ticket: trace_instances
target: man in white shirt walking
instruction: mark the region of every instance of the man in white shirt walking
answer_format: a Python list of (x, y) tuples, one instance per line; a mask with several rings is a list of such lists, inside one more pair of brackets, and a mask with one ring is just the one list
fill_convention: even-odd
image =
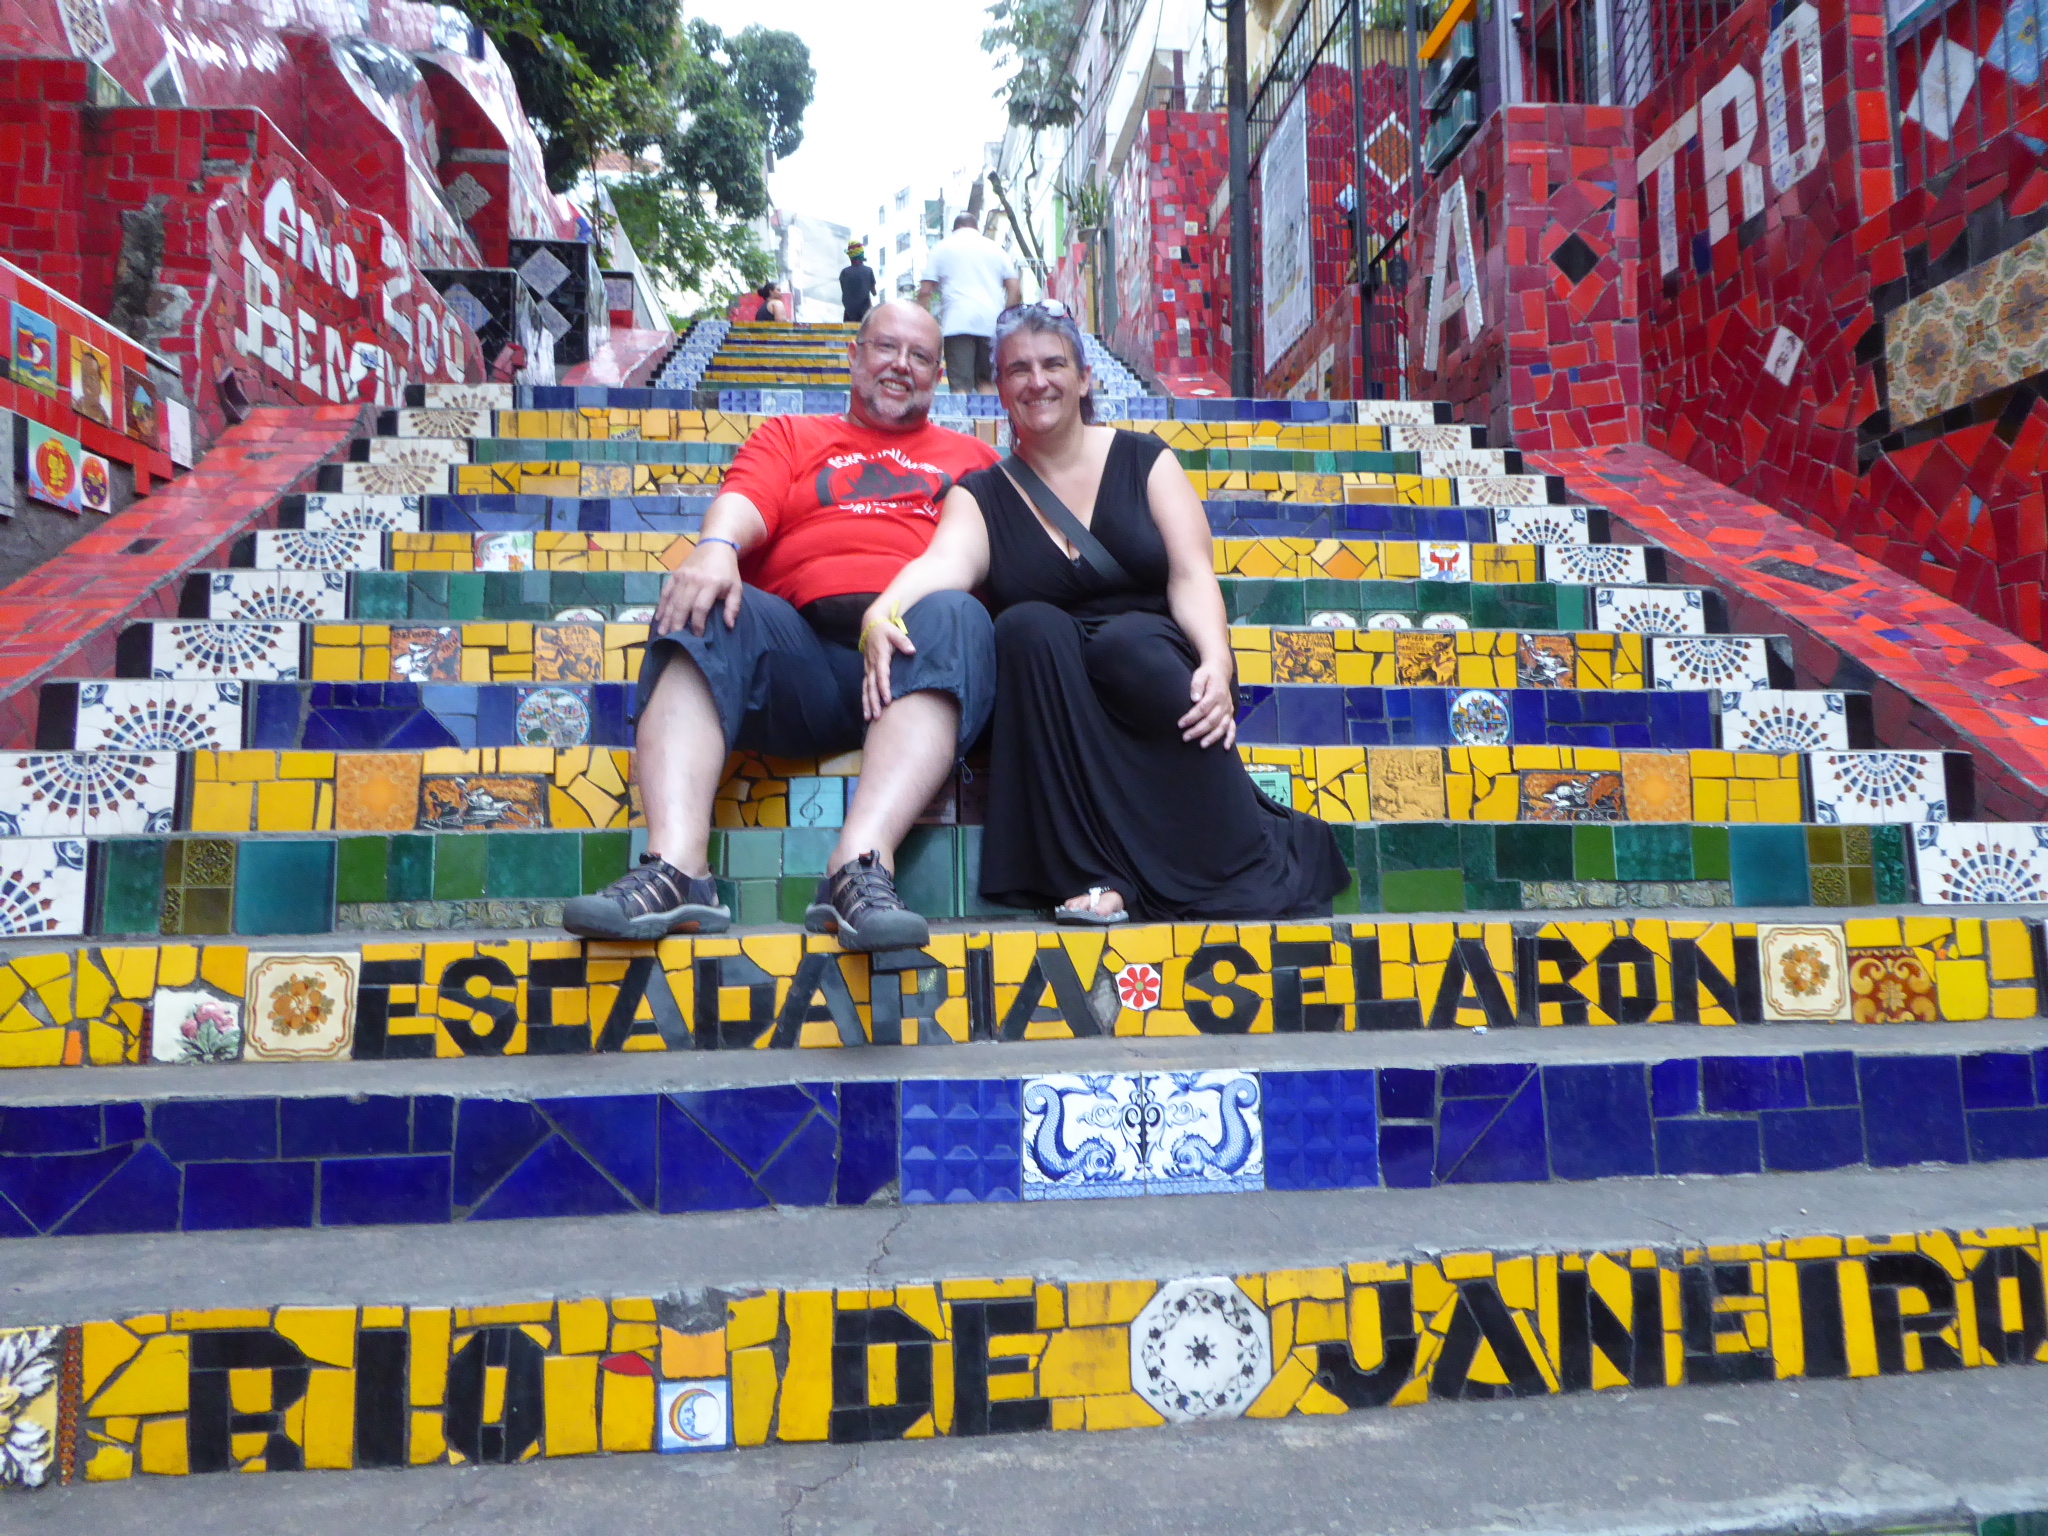
[(1006, 307), (1021, 303), (1021, 284), (1016, 264), (997, 244), (980, 233), (972, 214), (958, 215), (950, 235), (933, 248), (916, 300), (928, 306), (934, 294), (939, 297), (947, 381), (952, 394), (994, 390), (991, 340), (999, 314)]

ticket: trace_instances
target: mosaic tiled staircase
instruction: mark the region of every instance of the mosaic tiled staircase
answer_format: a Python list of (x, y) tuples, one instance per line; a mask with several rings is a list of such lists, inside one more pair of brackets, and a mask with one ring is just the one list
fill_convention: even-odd
[[(108, 675), (47, 682), (34, 746), (8, 756), (0, 1102), (0, 1235), (75, 1257), (170, 1232), (178, 1264), (233, 1263), (228, 1234), (270, 1228), (260, 1307), (144, 1282), (103, 1311), (9, 1317), (0, 1372), (28, 1404), (14, 1480), (481, 1461), (1336, 1413), (1427, 1400), (2018, 1364), (2048, 1345), (2040, 1233), (1979, 1220), (1992, 1163), (2048, 1158), (2042, 952), (2038, 829), (1975, 822), (1969, 754), (1885, 751), (1858, 692), (1801, 690), (1778, 637), (1728, 634), (1723, 593), (1665, 583), (1661, 551), (1607, 543), (1606, 517), (1429, 406), (1149, 401), (1128, 424), (1167, 438), (1207, 499), (1240, 671), (1241, 753), (1271, 791), (1332, 822), (1356, 877), (1329, 920), (1063, 931), (977, 894), (984, 760), (944, 788), (900, 856), (905, 896), (936, 921), (929, 948), (857, 958), (797, 929), (860, 763), (736, 758), (719, 799), (714, 864), (739, 921), (731, 935), (648, 945), (582, 944), (554, 928), (562, 901), (614, 879), (637, 851), (627, 701), (653, 601), (755, 417), (687, 404), (665, 391), (732, 389), (721, 345), (701, 381), (649, 391), (423, 391), (183, 595), (180, 618), (134, 622)], [(458, 1285), (342, 1267), (344, 1228), (407, 1226), (418, 1254), (537, 1217), (583, 1218), (576, 1281), (533, 1288), (484, 1264)], [(897, 1274), (834, 1245), (885, 1206), (911, 1238), (1011, 1201), (978, 1262)], [(1085, 1260), (1107, 1196), (1225, 1195), (1168, 1260)], [(1885, 1235), (1842, 1179), (1926, 1162), (1948, 1166), (1943, 1227)], [(1798, 1224), (1744, 1231), (1696, 1214), (1702, 1188), (1748, 1173), (1803, 1180)], [(1510, 1182), (1524, 1189), (1525, 1235), (1476, 1245), (1416, 1191)], [(1593, 1241), (1540, 1215), (1586, 1180), (1693, 1178), (1641, 1187)], [(721, 1262), (707, 1213), (815, 1206), (825, 1226), (754, 1231), (747, 1274)], [(629, 1255), (648, 1228), (692, 1254), (658, 1284)], [(1739, 1039), (1656, 1025), (1759, 1026)]]

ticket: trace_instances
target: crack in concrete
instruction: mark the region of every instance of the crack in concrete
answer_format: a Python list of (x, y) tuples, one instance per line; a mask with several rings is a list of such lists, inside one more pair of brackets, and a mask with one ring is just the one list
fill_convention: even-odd
[(890, 1246), (894, 1238), (911, 1217), (911, 1207), (902, 1207), (888, 1228), (879, 1239), (875, 1255), (866, 1267), (866, 1278), (871, 1281), (876, 1280), (882, 1264), (891, 1257)]
[(796, 1517), (805, 1500), (859, 1469), (862, 1452), (856, 1448), (842, 1467), (813, 1484), (794, 1484), (795, 1497), (782, 1512), (782, 1524), (783, 1536), (796, 1536)]

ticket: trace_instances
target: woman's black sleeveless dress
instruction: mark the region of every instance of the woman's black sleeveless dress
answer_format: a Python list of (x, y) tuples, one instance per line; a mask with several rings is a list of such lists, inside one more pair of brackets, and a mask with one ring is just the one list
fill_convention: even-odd
[(1279, 805), (1256, 790), (1234, 748), (1183, 742), (1177, 722), (1188, 709), (1197, 653), (1170, 615), (1167, 599), (1168, 556), (1147, 499), (1147, 477), (1165, 445), (1152, 436), (1118, 431), (1104, 471), (1090, 528), (1133, 580), (1122, 587), (1063, 554), (1000, 469), (980, 471), (961, 482), (980, 505), (991, 549), (985, 595), (996, 614), (998, 672), (980, 889), (992, 901), (1023, 907), (1053, 907), (1096, 886), (1118, 890), (1137, 919), (1262, 918), (1323, 913), (1350, 879), (1330, 827)]

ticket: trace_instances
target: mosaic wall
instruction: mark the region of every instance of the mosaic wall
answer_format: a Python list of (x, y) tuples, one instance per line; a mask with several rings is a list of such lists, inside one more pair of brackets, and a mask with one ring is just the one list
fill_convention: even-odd
[(1228, 324), (1228, 285), (1218, 287), (1205, 275), (1218, 261), (1214, 250), (1226, 237), (1209, 226), (1212, 208), (1227, 179), (1228, 156), (1223, 113), (1154, 109), (1146, 112), (1114, 194), (1116, 256), (1117, 326), (1112, 342), (1120, 356), (1143, 363), (1149, 375), (1227, 371), (1227, 359), (1219, 363), (1218, 331)]
[(0, 1372), (22, 1406), (5, 1452), (6, 1482), (25, 1485), (204, 1472), (518, 1462), (596, 1453), (704, 1451), (778, 1443), (846, 1443), (1050, 1430), (1106, 1430), (1236, 1418), (1275, 1419), (1440, 1401), (1536, 1398), (1579, 1392), (1781, 1380), (1859, 1378), (2036, 1363), (2048, 1338), (2041, 1233), (2023, 1227), (1600, 1251), (1474, 1251), (1225, 1276), (1101, 1281), (1023, 1276), (849, 1289), (578, 1299), (485, 1307), (391, 1306), (175, 1311), (0, 1332)]
[[(1509, 359), (1505, 345), (1508, 290), (1507, 242), (1498, 226), (1511, 215), (1504, 213), (1507, 123), (1505, 112), (1492, 115), (1418, 200), (1409, 243), (1408, 354), (1413, 392), (1452, 404), (1458, 420), (1486, 427), (1489, 442), (1510, 443)], [(1477, 277), (1471, 292), (1461, 279), (1460, 248)], [(1440, 288), (1434, 279), (1441, 252), (1446, 283)], [(1448, 200), (1452, 188), (1461, 188), (1457, 201)], [(1428, 346), (1433, 331), (1438, 345)]]

